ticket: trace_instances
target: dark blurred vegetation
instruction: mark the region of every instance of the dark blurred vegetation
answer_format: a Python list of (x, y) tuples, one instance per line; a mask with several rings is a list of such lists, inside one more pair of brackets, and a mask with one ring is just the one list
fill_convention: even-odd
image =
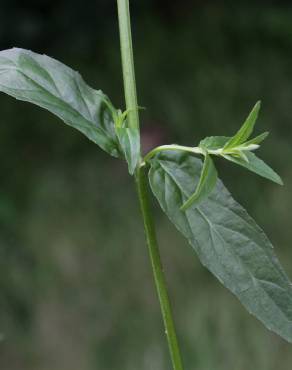
[[(91, 370), (95, 369), (128, 370), (165, 370), (170, 368), (158, 304), (154, 288), (133, 184), (127, 175), (125, 165), (107, 156), (85, 138), (45, 111), (1, 95), (0, 154), (0, 370)], [(133, 24), (139, 103), (148, 109), (141, 112), (144, 142), (146, 147), (164, 143), (196, 144), (200, 138), (211, 134), (230, 135), (237, 129), (258, 98), (264, 102), (256, 133), (268, 130), (272, 133), (261, 150), (261, 156), (282, 174), (286, 187), (279, 187), (229, 164), (219, 163), (221, 176), (236, 198), (247, 207), (275, 244), (277, 252), (287, 271), (292, 276), (291, 228), (292, 190), (292, 8), (289, 1), (248, 1), (242, 2), (133, 0)], [(290, 370), (292, 359), (292, 347), (269, 332), (243, 309), (237, 300), (218, 283), (199, 263), (192, 250), (167, 220), (154, 202), (159, 238), (183, 353), (187, 369), (210, 370)], [(0, 49), (18, 46), (53, 56), (81, 72), (89, 84), (106, 92), (118, 107), (123, 107), (123, 95), (115, 1), (104, 0), (94, 1), (0, 1)]]

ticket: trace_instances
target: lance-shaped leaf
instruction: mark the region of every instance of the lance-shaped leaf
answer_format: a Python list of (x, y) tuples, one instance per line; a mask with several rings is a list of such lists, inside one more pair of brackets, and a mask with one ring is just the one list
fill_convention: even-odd
[(272, 245), (262, 230), (240, 205), (233, 198), (220, 180), (217, 181), (216, 187), (207, 199), (197, 207), (190, 208), (184, 212), (180, 211), (181, 206), (192, 193), (198, 181), (202, 165), (201, 160), (183, 153), (163, 152), (158, 155), (152, 160), (149, 176), (151, 187), (162, 208), (181, 233), (186, 237), (201, 261), (228, 289), (236, 295), (249, 312), (256, 316), (268, 328), (281, 336), (288, 341), (292, 342), (292, 286), (289, 280), (274, 253)]
[(80, 74), (63, 64), (45, 55), (41, 55), (22, 49), (14, 48), (0, 52), (0, 91), (12, 96), (20, 100), (30, 102), (48, 110), (56, 115), (69, 125), (80, 131), (91, 140), (111, 155), (115, 156), (119, 156), (119, 148), (114, 128), (113, 116), (114, 108), (107, 97), (99, 90), (94, 90), (85, 83)]
[(261, 103), (257, 102), (252, 110), (244, 123), (237, 133), (225, 144), (224, 149), (229, 149), (238, 146), (243, 143), (249, 138), (253, 131), (255, 123), (257, 119), (260, 108)]
[(263, 161), (259, 158), (253, 153), (248, 151), (245, 151), (244, 153), (247, 159), (247, 161), (239, 157), (237, 157), (230, 155), (224, 155), (224, 158), (245, 168), (259, 175), (260, 176), (270, 180), (280, 185), (283, 185), (283, 182), (279, 175), (269, 166)]
[(117, 127), (116, 130), (120, 145), (123, 152), (128, 165), (129, 172), (132, 176), (138, 164), (140, 156), (140, 137), (138, 128), (121, 127)]
[(217, 180), (217, 171), (215, 167), (214, 163), (209, 154), (207, 153), (205, 157), (204, 163), (199, 181), (196, 190), (184, 204), (182, 205), (181, 210), (185, 211), (187, 209), (191, 206), (197, 206), (207, 198), (213, 190), (216, 184)]
[(265, 132), (261, 134), (252, 139), (247, 141), (247, 142), (244, 143), (245, 146), (253, 145), (254, 144), (258, 145), (263, 141), (264, 141), (269, 134), (269, 132)]

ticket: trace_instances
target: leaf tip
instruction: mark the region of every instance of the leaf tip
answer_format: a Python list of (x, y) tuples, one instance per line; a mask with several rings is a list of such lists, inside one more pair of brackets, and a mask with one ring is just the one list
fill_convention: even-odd
[(265, 131), (262, 135), (261, 133), (262, 137), (262, 141), (266, 139), (268, 137), (270, 133), (269, 131)]
[(258, 100), (254, 106), (253, 111), (257, 113), (255, 114), (258, 114), (261, 108), (262, 103), (261, 100)]

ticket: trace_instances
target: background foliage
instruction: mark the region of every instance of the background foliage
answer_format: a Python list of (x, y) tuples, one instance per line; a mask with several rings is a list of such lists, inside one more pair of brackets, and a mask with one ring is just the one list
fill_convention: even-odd
[[(59, 123), (57, 118), (37, 108), (1, 95), (0, 158), (0, 367), (7, 370), (49, 370), (134, 369), (161, 370), (170, 368), (159, 310), (153, 284), (135, 193), (125, 165), (109, 157), (77, 132)], [(201, 138), (210, 135), (231, 135), (238, 128), (254, 103), (260, 98), (264, 104), (257, 126), (259, 132), (268, 130), (272, 133), (261, 150), (261, 157), (280, 172), (286, 187), (279, 187), (230, 164), (217, 161), (221, 176), (234, 195), (266, 231), (277, 248), (277, 252), (288, 273), (292, 276), (291, 248), (292, 174), (291, 160), (292, 82), (292, 7), (283, 2), (207, 2), (193, 1), (177, 2), (139, 0), (133, 4), (133, 21), (139, 104), (148, 108), (142, 112), (143, 140), (145, 150), (161, 143), (197, 144)], [(255, 368), (259, 370), (289, 370), (292, 359), (291, 346), (269, 332), (243, 309), (236, 299), (219, 284), (199, 263), (192, 250), (165, 217), (154, 202), (162, 253), (187, 369), (216, 370)], [(0, 5), (0, 49), (17, 46), (48, 54), (79, 70), (90, 85), (104, 90), (117, 106), (124, 108), (115, 1), (28, 1), (24, 3), (13, 0)]]

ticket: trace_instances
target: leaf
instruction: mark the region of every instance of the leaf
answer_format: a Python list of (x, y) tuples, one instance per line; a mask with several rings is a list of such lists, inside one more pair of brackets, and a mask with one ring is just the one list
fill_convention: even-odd
[(114, 128), (113, 115), (116, 112), (106, 95), (99, 90), (94, 90), (86, 84), (78, 72), (76, 72), (63, 64), (45, 55), (40, 55), (24, 49), (14, 48), (0, 52), (0, 91), (12, 96), (20, 100), (30, 102), (48, 110), (56, 115), (60, 118), (67, 124), (77, 129), (111, 155), (115, 156), (119, 156), (119, 148)]
[(218, 175), (217, 176), (217, 171), (214, 165), (214, 163), (210, 156), (211, 155), (206, 154), (203, 167), (201, 174), (195, 193), (185, 202), (181, 208), (184, 211), (190, 207), (195, 205), (197, 206), (207, 198), (213, 190), (216, 184)]
[(244, 151), (246, 158), (247, 156), (248, 161), (243, 160), (239, 157), (235, 157), (230, 155), (224, 155), (224, 158), (239, 165), (244, 167), (249, 170), (257, 174), (278, 184), (283, 185), (283, 182), (279, 175), (270, 167), (253, 153), (248, 151), (246, 151), (245, 153)]
[(120, 127), (116, 127), (116, 131), (119, 141), (126, 160), (128, 164), (129, 172), (132, 176), (137, 166), (140, 158), (140, 139), (139, 130), (136, 128)]
[(269, 132), (265, 132), (248, 141), (243, 144), (246, 146), (252, 145), (254, 144), (258, 145), (259, 144), (266, 139), (266, 138), (269, 134)]
[(243, 143), (249, 138), (253, 131), (255, 123), (257, 119), (260, 108), (261, 103), (258, 101), (252, 110), (244, 123), (237, 133), (225, 144), (224, 149), (229, 149), (238, 146)]
[[(234, 150), (228, 155), (226, 156), (231, 157), (232, 157), (237, 159), (242, 162), (246, 162), (248, 163), (249, 161), (244, 151), (240, 150)], [(224, 154), (221, 155), (224, 157)]]
[[(226, 144), (231, 138), (230, 137), (220, 136), (210, 136), (212, 137), (207, 137), (199, 142), (199, 147), (204, 148), (211, 150), (215, 150), (218, 149), (223, 148)], [(269, 132), (265, 132), (247, 141), (242, 144), (238, 145), (241, 146), (247, 146), (255, 144), (257, 145), (264, 141), (269, 134)]]
[(230, 141), (230, 137), (220, 136), (210, 136), (212, 137), (207, 137), (199, 142), (199, 147), (204, 148), (211, 150), (215, 150), (218, 149), (223, 148), (226, 143), (229, 139)]
[(262, 230), (240, 205), (233, 198), (220, 180), (217, 181), (216, 187), (207, 199), (197, 207), (188, 209), (184, 212), (180, 211), (181, 206), (194, 190), (202, 167), (202, 161), (188, 154), (171, 152), (162, 152), (152, 160), (149, 175), (151, 187), (163, 210), (178, 229), (187, 239), (196, 252), (200, 260), (231, 292), (235, 294), (249, 312), (256, 316), (266, 327), (275, 332), (288, 341), (292, 343), (292, 286), (273, 251), (272, 245)]

